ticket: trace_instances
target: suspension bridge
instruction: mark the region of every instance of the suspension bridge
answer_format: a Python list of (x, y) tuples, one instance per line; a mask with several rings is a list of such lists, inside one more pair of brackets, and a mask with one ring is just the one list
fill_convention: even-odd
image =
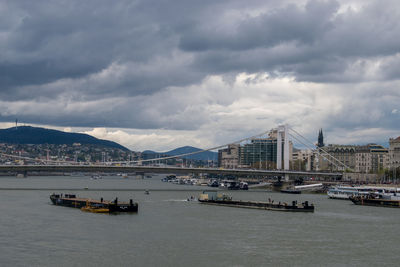
[(276, 169), (234, 168), (236, 169), (216, 168), (204, 168), (182, 167), (160, 166), (142, 166), (146, 162), (154, 162), (177, 158), (181, 158), (208, 151), (212, 151), (228, 147), (233, 144), (239, 144), (256, 139), (271, 133), (271, 130), (252, 136), (226, 144), (209, 148), (194, 152), (171, 156), (149, 159), (107, 162), (102, 164), (91, 164), (76, 162), (58, 160), (38, 159), (2, 153), (0, 153), (0, 156), (34, 162), (36, 164), (22, 165), (0, 165), (0, 172), (10, 172), (26, 174), (30, 172), (103, 172), (130, 173), (135, 172), (143, 175), (146, 173), (180, 173), (189, 173), (198, 174), (200, 173), (241, 176), (264, 177), (268, 176), (283, 177), (288, 180), (292, 177), (304, 176), (307, 177), (317, 177), (340, 178), (343, 172), (309, 171), (290, 170), (289, 157), (289, 142), (290, 138), (311, 150), (316, 152), (332, 164), (339, 170), (351, 169), (321, 148), (316, 147), (313, 143), (297, 131), (287, 125), (281, 125), (275, 129), (276, 137)]

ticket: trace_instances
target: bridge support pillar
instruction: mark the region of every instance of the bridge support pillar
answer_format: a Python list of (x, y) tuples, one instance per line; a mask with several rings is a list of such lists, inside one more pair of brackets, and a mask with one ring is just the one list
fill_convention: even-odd
[[(280, 169), (289, 170), (289, 142), (288, 125), (280, 125), (282, 126), (278, 126), (277, 133), (277, 169)], [(282, 162), (282, 157), (283, 159), (283, 165)], [(282, 145), (283, 147), (283, 152), (282, 149)], [(282, 156), (283, 153), (283, 158)]]
[(289, 175), (287, 172), (285, 175), (285, 182), (288, 182), (289, 180)]
[(21, 172), (17, 172), (16, 177), (19, 178), (27, 178), (28, 174), (27, 171), (23, 171)]

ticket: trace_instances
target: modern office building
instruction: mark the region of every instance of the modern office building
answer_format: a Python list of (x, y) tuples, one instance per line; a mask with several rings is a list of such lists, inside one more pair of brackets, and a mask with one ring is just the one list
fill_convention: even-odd
[[(241, 145), (237, 144), (228, 146), (228, 148), (219, 150), (218, 153), (218, 166), (224, 168), (247, 168), (270, 169), (277, 169), (278, 156), (279, 152), (277, 147), (279, 136), (282, 145), (280, 153), (281, 157), (281, 167), (289, 169), (289, 163), (285, 166), (286, 162), (292, 161), (293, 144), (289, 140), (285, 140), (285, 127), (281, 127), (282, 129), (272, 129), (266, 138), (254, 138), (249, 141), (249, 143)], [(286, 159), (285, 157), (285, 153), (289, 154)], [(285, 150), (285, 144), (289, 145)], [(288, 153), (284, 151), (289, 151)]]
[(259, 138), (255, 139), (252, 139), (249, 144), (246, 144), (241, 147), (240, 154), (240, 165), (243, 167), (248, 167), (266, 169), (276, 169), (277, 155), (277, 139), (273, 138)]

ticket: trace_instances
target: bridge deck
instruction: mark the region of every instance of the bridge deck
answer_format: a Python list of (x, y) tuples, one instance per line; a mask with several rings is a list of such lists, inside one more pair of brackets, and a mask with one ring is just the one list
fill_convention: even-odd
[(232, 169), (210, 168), (190, 168), (168, 167), (140, 166), (121, 166), (99, 165), (0, 165), (0, 172), (115, 172), (126, 173), (130, 172), (153, 173), (201, 173), (220, 174), (243, 175), (256, 175), (260, 176), (265, 175), (265, 176), (270, 175), (283, 176), (287, 174), (290, 175), (319, 176), (336, 176), (334, 177), (342, 176), (342, 173), (338, 172), (333, 173), (327, 172), (313, 172), (301, 171), (279, 170), (268, 170), (246, 169)]

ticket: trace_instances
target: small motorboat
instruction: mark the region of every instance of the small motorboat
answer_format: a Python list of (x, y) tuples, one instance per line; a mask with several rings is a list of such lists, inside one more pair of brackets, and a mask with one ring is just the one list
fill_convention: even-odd
[(288, 188), (280, 190), (281, 193), (296, 194), (301, 194), (301, 191), (294, 188)]

